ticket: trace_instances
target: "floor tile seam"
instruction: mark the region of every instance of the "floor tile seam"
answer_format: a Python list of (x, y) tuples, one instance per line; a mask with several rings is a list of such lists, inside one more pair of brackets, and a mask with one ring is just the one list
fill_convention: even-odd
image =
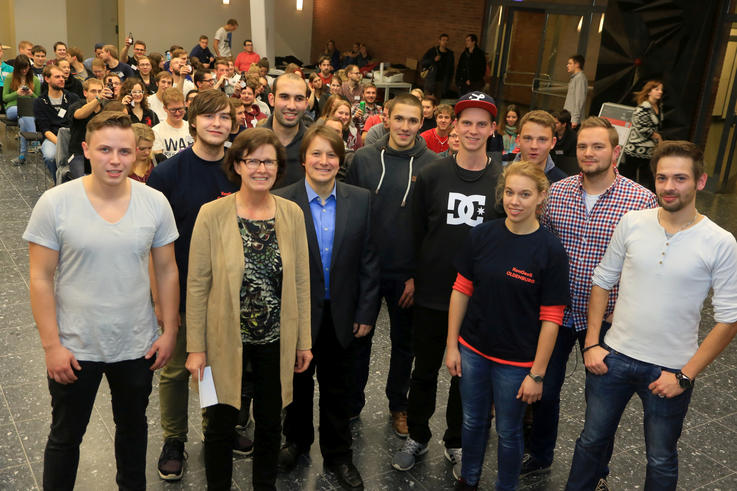
[(699, 486), (697, 489), (703, 489), (722, 480), (731, 476), (737, 476), (737, 472), (732, 472), (732, 473), (725, 475), (727, 476), (722, 476), (714, 480)]
[[(694, 452), (698, 453), (701, 456), (709, 460), (715, 464), (727, 470), (730, 474), (735, 472), (735, 470), (727, 466), (722, 463), (711, 457), (711, 455), (700, 447), (695, 447), (687, 443), (680, 443), (679, 439), (679, 444), (689, 449)], [(721, 476), (722, 478), (726, 476)]]
[(2, 385), (0, 385), (0, 393), (2, 393), (3, 402), (8, 410), (8, 412), (13, 428), (14, 428), (16, 437), (21, 448), (22, 449), (26, 464), (30, 470), (34, 485), (35, 489), (39, 489), (39, 485), (31, 466), (31, 462), (25, 447), (21, 438), (19, 430), (12, 412), (10, 409), (5, 392), (5, 387)]

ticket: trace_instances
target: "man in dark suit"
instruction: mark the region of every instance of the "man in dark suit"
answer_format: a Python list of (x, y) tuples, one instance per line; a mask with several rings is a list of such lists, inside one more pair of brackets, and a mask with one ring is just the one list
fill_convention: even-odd
[(364, 336), (373, 328), (378, 314), (379, 274), (378, 257), (370, 237), (370, 194), (367, 190), (335, 181), (345, 155), (344, 145), (339, 135), (330, 128), (319, 126), (311, 129), (305, 134), (300, 151), (306, 178), (279, 190), (274, 193), (296, 202), (304, 212), (310, 256), (313, 357), (309, 369), (294, 376), (293, 401), (287, 408), (283, 431), (287, 440), (279, 455), (279, 469), (286, 472), (296, 465), (300, 455), (308, 453), (314, 439), (313, 416), (314, 372), (320, 385), (320, 447), (326, 467), (336, 475), (343, 486), (349, 489), (361, 489), (363, 484), (360, 474), (352, 462), (351, 435), (349, 427), (350, 411), (345, 400), (353, 383), (353, 363), (349, 348), (355, 338)]

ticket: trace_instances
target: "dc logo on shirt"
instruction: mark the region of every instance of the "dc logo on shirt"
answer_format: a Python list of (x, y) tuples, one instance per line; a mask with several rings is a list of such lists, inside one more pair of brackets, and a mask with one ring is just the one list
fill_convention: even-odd
[(457, 225), (464, 224), (473, 227), (482, 223), (484, 216), (486, 195), (474, 195), (466, 196), (460, 193), (450, 192), (448, 196), (448, 206), (447, 225)]

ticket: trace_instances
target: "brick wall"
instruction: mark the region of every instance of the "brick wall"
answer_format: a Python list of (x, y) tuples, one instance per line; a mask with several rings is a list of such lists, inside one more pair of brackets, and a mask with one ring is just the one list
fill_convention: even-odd
[(477, 0), (368, 0), (314, 0), (313, 31), (310, 63), (317, 60), (328, 39), (334, 39), (337, 47), (341, 52), (349, 50), (354, 42), (365, 42), (372, 58), (378, 61), (404, 64), (407, 58), (420, 59), (426, 50), (435, 45), (439, 34), (443, 31), (449, 35), (449, 48), (454, 51), (456, 62), (464, 47), (464, 40), (467, 34), (474, 33), (480, 38), (484, 13), (484, 1)]

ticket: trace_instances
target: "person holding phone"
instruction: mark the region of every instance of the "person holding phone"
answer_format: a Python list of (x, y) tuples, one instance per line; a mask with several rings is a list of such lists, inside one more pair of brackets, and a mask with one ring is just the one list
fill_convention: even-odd
[(160, 122), (156, 113), (149, 107), (145, 93), (145, 89), (140, 79), (127, 79), (123, 84), (120, 90), (121, 101), (125, 110), (130, 116), (133, 123), (143, 123), (152, 128)]
[[(8, 120), (13, 121), (18, 121), (21, 132), (36, 132), (34, 116), (18, 117), (18, 109), (17, 105), (19, 97), (30, 97), (37, 98), (40, 94), (40, 82), (34, 75), (31, 69), (30, 59), (25, 55), (20, 54), (16, 57), (12, 74), (9, 81), (6, 79), (3, 89), (2, 94)], [(28, 144), (25, 138), (20, 135), (20, 147), (19, 156), (11, 161), (12, 164), (17, 166), (25, 164), (26, 153)]]

